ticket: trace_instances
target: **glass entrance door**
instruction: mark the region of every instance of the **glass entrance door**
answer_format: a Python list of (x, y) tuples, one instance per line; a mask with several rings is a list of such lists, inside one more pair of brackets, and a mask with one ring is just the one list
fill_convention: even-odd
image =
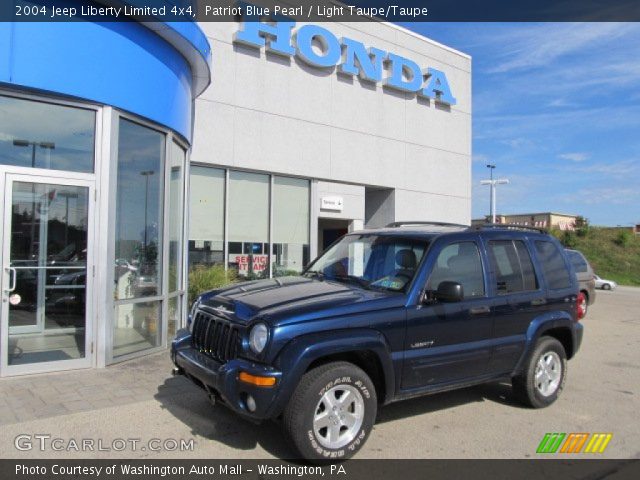
[(90, 236), (91, 228), (93, 187), (90, 182), (7, 174), (5, 181), (2, 287), (2, 374), (23, 373), (90, 366), (91, 362), (91, 294)]

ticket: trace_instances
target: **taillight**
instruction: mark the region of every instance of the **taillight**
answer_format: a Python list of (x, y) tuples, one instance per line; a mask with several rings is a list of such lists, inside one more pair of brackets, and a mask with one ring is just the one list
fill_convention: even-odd
[(576, 307), (577, 319), (580, 320), (584, 318), (586, 314), (587, 308), (587, 299), (584, 293), (583, 292), (579, 292), (577, 296), (576, 303)]

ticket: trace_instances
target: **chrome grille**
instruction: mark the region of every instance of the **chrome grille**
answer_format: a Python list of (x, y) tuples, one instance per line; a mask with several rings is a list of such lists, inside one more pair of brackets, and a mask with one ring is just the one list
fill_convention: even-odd
[(198, 310), (195, 315), (192, 339), (193, 346), (201, 352), (223, 363), (236, 358), (237, 357), (240, 344), (240, 332), (238, 327), (223, 319), (202, 311)]

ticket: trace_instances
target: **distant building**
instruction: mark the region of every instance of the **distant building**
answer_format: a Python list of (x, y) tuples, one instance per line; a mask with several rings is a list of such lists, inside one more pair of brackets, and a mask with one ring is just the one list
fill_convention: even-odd
[[(542, 213), (513, 214), (509, 215), (496, 215), (496, 223), (505, 224), (529, 226), (544, 228), (557, 228), (561, 230), (574, 230), (576, 220), (579, 215), (573, 215), (550, 212)], [(489, 215), (484, 218), (472, 220), (472, 225), (480, 225), (484, 223), (488, 223), (492, 220)]]
[(634, 232), (636, 235), (640, 235), (640, 224), (636, 224), (634, 227)]

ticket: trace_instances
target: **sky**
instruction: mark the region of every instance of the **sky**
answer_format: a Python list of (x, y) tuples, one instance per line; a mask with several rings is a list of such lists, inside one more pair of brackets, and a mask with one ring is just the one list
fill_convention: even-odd
[(509, 178), (510, 183), (497, 188), (497, 213), (528, 213), (549, 211), (583, 215), (594, 225), (625, 226), (640, 222), (640, 23), (408, 23), (403, 26), (472, 56), (473, 139), (472, 146), (472, 218), (480, 218), (489, 212), (489, 188), (478, 183), (489, 176), (487, 163), (495, 164), (494, 177)]

